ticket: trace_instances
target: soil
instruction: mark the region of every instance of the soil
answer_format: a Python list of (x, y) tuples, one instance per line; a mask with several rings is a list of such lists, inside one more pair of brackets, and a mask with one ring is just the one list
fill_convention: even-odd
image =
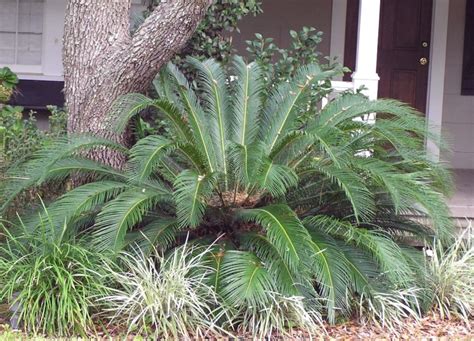
[[(327, 336), (321, 336), (320, 340), (342, 340), (347, 341), (364, 340), (375, 340), (379, 341), (384, 340), (438, 340), (442, 341), (449, 340), (465, 340), (474, 341), (474, 318), (467, 322), (456, 319), (447, 320), (439, 318), (435, 316), (427, 316), (417, 323), (416, 321), (408, 320), (393, 333), (386, 328), (382, 328), (374, 325), (364, 324), (354, 321), (349, 322), (335, 326), (327, 326)], [(17, 339), (28, 339), (28, 337), (20, 333), (13, 333), (7, 324), (7, 320), (0, 318), (0, 340), (3, 340), (2, 335), (7, 335), (6, 339), (10, 340)], [(108, 336), (100, 336), (91, 338), (95, 340), (112, 340)], [(310, 339), (299, 334), (295, 336), (294, 340), (305, 340)], [(116, 340), (133, 340), (133, 337), (125, 338), (117, 336)], [(224, 340), (227, 338), (223, 338), (219, 340)]]

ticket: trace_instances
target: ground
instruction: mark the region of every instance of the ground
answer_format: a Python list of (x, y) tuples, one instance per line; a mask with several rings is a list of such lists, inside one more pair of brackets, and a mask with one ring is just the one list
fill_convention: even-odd
[[(408, 320), (401, 327), (397, 329), (397, 334), (376, 326), (364, 325), (354, 322), (350, 322), (327, 328), (328, 330), (328, 335), (319, 339), (322, 340), (342, 340), (346, 341), (359, 340), (377, 340), (377, 341), (398, 339), (399, 340), (426, 340), (428, 337), (430, 341), (439, 340), (474, 340), (474, 319), (470, 320), (468, 324), (462, 321), (456, 319), (448, 320), (442, 320), (434, 316), (430, 316), (423, 318), (418, 325), (414, 321)], [(0, 341), (11, 341), (21, 339), (28, 339), (25, 335), (13, 332), (7, 326), (5, 320), (0, 319)], [(99, 341), (112, 340), (108, 336), (104, 335), (102, 336), (92, 338)], [(35, 338), (35, 340), (53, 340), (51, 339)], [(116, 340), (124, 340), (120, 336)], [(303, 339), (297, 337), (294, 339)]]

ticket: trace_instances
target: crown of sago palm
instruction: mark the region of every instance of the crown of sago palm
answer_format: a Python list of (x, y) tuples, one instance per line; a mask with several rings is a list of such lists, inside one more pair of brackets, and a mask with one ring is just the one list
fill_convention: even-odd
[[(304, 65), (287, 81), (264, 89), (264, 74), (257, 63), (248, 64), (237, 56), (228, 70), (212, 59), (203, 62), (188, 59), (198, 76), (194, 87), (173, 64), (164, 69), (155, 81), (158, 99), (132, 94), (122, 97), (113, 113), (115, 129), (124, 130), (132, 118), (145, 109), (154, 108), (168, 125), (170, 133), (165, 136), (151, 135), (139, 140), (129, 151), (109, 141), (83, 136), (58, 141), (20, 169), (13, 170), (4, 194), (9, 201), (25, 188), (64, 178), (72, 172), (93, 173), (96, 181), (73, 189), (52, 203), (48, 210), (59, 226), (68, 225), (71, 233), (88, 233), (94, 247), (100, 250), (118, 252), (132, 243), (138, 243), (144, 250), (150, 243), (165, 250), (179, 243), (183, 234), (188, 232), (199, 243), (211, 242), (221, 236), (211, 258), (215, 271), (212, 284), (230, 307), (262, 306), (269, 298), (269, 292), (320, 299), (329, 319), (333, 323), (337, 315), (349, 313), (348, 296), (412, 286), (416, 277), (417, 253), (402, 244), (403, 238), (426, 238), (436, 234), (446, 240), (450, 235), (450, 222), (444, 196), (449, 190), (450, 177), (444, 168), (425, 157), (424, 145), (427, 136), (425, 122), (412, 108), (393, 100), (371, 101), (359, 94), (346, 93), (338, 96), (320, 111), (307, 113), (310, 96), (341, 70), (336, 68), (322, 68), (318, 65)], [(81, 157), (83, 150), (98, 147), (115, 148), (130, 155), (126, 171), (119, 171)], [(384, 113), (384, 117), (370, 124), (359, 119), (370, 113)]]

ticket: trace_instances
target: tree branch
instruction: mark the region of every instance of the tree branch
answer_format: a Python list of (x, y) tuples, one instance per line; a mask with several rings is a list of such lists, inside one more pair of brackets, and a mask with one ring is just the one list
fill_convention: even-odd
[(132, 61), (137, 61), (141, 63), (148, 61), (149, 66), (157, 71), (161, 66), (164, 61), (168, 61), (175, 54), (180, 51), (191, 37), (200, 22), (206, 13), (213, 0), (163, 0), (159, 5), (138, 29), (132, 38), (131, 47), (131, 55)]

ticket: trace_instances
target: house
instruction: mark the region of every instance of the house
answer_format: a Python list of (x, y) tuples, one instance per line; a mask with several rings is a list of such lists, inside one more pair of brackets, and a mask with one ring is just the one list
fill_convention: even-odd
[[(252, 38), (255, 31), (274, 38), (277, 44), (284, 46), (288, 43), (288, 31), (310, 25), (324, 32), (325, 39), (320, 47), (324, 55), (338, 56), (339, 61), (355, 71), (343, 79), (335, 80), (334, 87), (339, 91), (358, 88), (364, 84), (369, 98), (386, 97), (396, 98), (409, 103), (425, 114), (432, 129), (445, 135), (452, 146), (452, 153), (442, 153), (433, 144), (427, 143), (427, 151), (434, 158), (449, 161), (456, 174), (457, 192), (450, 202), (453, 216), (461, 218), (465, 216), (474, 217), (474, 1), (466, 0), (264, 0), (264, 14), (254, 18), (245, 18), (240, 26), (241, 32), (234, 35), (234, 43), (238, 51), (245, 51), (244, 41)], [(66, 0), (0, 0), (0, 66), (8, 65), (20, 75), (22, 95), (16, 99), (18, 103), (32, 109), (40, 109), (49, 104), (62, 104), (62, 91), (61, 43), (63, 19)], [(133, 0), (134, 13), (141, 12), (140, 0)]]

